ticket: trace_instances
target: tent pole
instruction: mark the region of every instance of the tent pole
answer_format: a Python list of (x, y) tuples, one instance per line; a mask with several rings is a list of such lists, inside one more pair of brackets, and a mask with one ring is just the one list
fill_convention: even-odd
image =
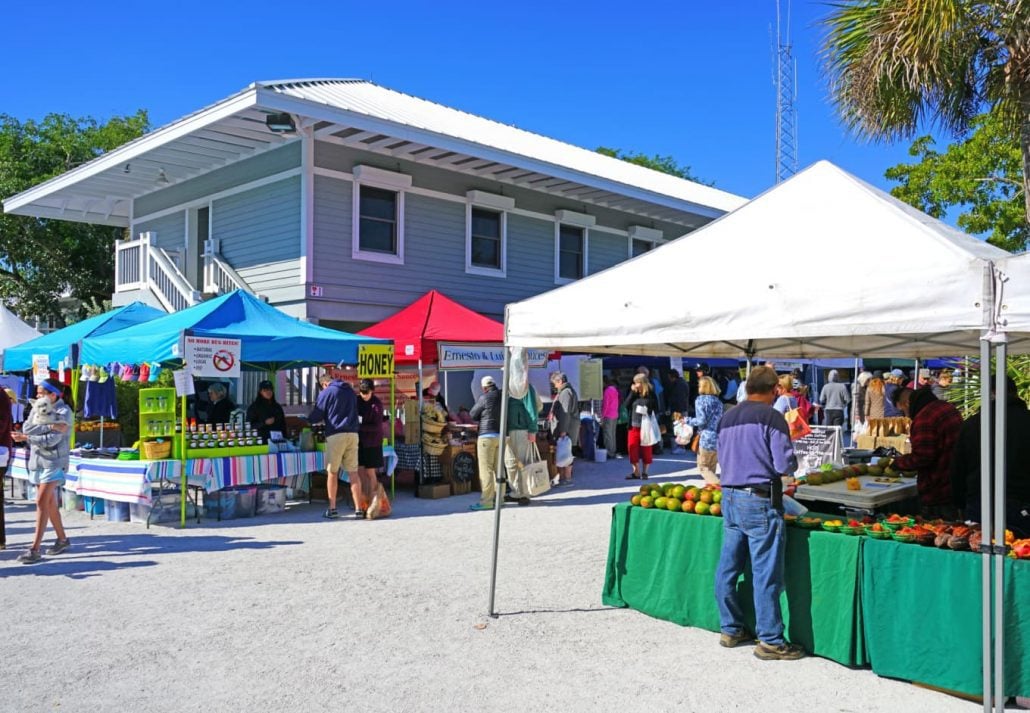
[(854, 362), (854, 367), (852, 381), (852, 398), (850, 406), (851, 414), (851, 442), (853, 448), (857, 448), (857, 437), (855, 435), (858, 423), (857, 405), (858, 401), (857, 397), (859, 392), (860, 387), (858, 381), (860, 365), (860, 358), (856, 356)]
[(1007, 417), (1006, 408), (1007, 344), (1003, 339), (996, 344), (996, 361), (995, 408), (996, 412), (994, 478), (994, 520), (993, 535), (992, 559), (995, 565), (994, 584), (995, 616), (996, 622), (994, 647), (995, 681), (994, 688), (995, 708), (998, 713), (1003, 713), (1005, 700), (1004, 679), (1005, 666), (1004, 635), (1005, 630), (1004, 583), (1006, 509), (1006, 425)]
[(415, 493), (415, 497), (419, 497), (419, 488), (423, 482), (425, 462), (425, 457), (423, 449), (422, 419), (423, 401), (422, 395), (424, 390), (423, 377), (423, 368), (421, 356), (420, 356), (417, 363), (417, 372), (418, 380), (416, 388), (418, 399), (419, 439), (419, 464), (416, 472)]
[[(500, 409), (500, 429), (496, 476), (496, 488), (494, 508), (494, 525), (488, 610), (489, 617), (496, 617), (495, 599), (501, 512), (503, 505), (504, 485), (505, 479), (504, 470), (505, 450), (507, 446), (507, 423), (510, 364), (510, 349), (504, 344), (504, 356), (502, 374)], [(505, 313), (505, 336), (507, 333), (507, 307)]]
[(980, 517), (982, 530), (988, 540), (981, 545), (982, 593), (982, 674), (983, 708), (984, 713), (990, 713), (992, 706), (990, 693), (992, 689), (992, 603), (991, 590), (992, 560), (988, 554), (989, 550), (992, 517), (991, 488), (992, 465), (990, 459), (991, 454), (990, 439), (991, 433), (990, 422), (991, 418), (990, 397), (990, 343), (985, 336), (980, 343), (980, 469), (981, 481), (980, 498), (981, 508)]

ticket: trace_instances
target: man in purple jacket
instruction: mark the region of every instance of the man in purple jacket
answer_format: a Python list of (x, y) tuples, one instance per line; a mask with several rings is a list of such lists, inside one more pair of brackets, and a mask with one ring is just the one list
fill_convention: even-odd
[(323, 388), (309, 417), (311, 423), (325, 422), (326, 445), (325, 458), (329, 506), (323, 516), (329, 519), (338, 518), (336, 507), (338, 483), (341, 468), (348, 473), (355, 507), (355, 518), (363, 520), (368, 504), (362, 491), (362, 480), (359, 475), (358, 459), (359, 439), (359, 422), (356, 396), (351, 385), (325, 374), (319, 378)]
[(753, 582), (757, 643), (754, 650), (755, 657), (766, 660), (795, 660), (804, 656), (803, 648), (785, 641), (779, 598), (783, 589), (785, 532), (782, 507), (782, 476), (795, 472), (797, 464), (786, 421), (771, 405), (776, 397), (777, 375), (774, 369), (762, 366), (754, 369), (746, 382), (748, 399), (726, 412), (719, 425), (718, 453), (722, 470), (722, 511), (724, 522), (724, 540), (715, 579), (715, 594), (720, 613), (721, 646), (733, 647), (752, 641), (753, 637), (744, 627), (742, 610), (737, 598), (737, 582), (750, 554)]

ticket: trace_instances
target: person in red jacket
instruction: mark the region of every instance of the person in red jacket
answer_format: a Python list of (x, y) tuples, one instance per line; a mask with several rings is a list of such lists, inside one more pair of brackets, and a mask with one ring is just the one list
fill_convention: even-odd
[(893, 403), (911, 420), (910, 437), (912, 453), (895, 458), (893, 465), (899, 470), (915, 470), (918, 474), (917, 482), (920, 504), (920, 512), (924, 517), (954, 519), (957, 514), (953, 501), (950, 471), (952, 460), (962, 423), (961, 415), (953, 405), (937, 398), (928, 386), (914, 391), (906, 388), (898, 389)]

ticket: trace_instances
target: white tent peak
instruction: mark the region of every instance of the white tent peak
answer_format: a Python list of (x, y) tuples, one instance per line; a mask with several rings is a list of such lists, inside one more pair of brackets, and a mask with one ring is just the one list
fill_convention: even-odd
[(18, 345), (41, 336), (40, 332), (28, 325), (4, 306), (0, 304), (0, 354), (6, 348)]
[(1000, 260), (1009, 254), (925, 215), (828, 162), (822, 160), (701, 229), (622, 264), (529, 300), (509, 305), (507, 336), (510, 345), (604, 352), (728, 356), (753, 351), (766, 356), (940, 356), (975, 352), (984, 314), (986, 260)]

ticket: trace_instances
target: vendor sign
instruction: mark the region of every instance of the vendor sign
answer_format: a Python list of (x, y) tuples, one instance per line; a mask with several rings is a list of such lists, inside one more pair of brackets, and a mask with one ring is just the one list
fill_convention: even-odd
[[(438, 369), (446, 370), (502, 369), (504, 360), (504, 345), (438, 343)], [(529, 368), (539, 368), (546, 367), (547, 363), (548, 352), (543, 350), (531, 350), (527, 350), (528, 364)]]
[(391, 378), (394, 373), (394, 348), (392, 344), (360, 344), (358, 348), (358, 378)]
[(32, 360), (33, 382), (37, 385), (41, 383), (49, 377), (49, 356), (46, 354), (32, 354)]
[(187, 364), (192, 375), (196, 377), (209, 377), (238, 378), (241, 374), (241, 339), (232, 339), (185, 336), (184, 341), (184, 360)]
[(840, 426), (828, 426), (812, 425), (810, 434), (793, 441), (793, 446), (799, 465), (799, 474), (818, 469), (821, 465), (829, 463), (840, 463), (842, 456), (842, 431)]

